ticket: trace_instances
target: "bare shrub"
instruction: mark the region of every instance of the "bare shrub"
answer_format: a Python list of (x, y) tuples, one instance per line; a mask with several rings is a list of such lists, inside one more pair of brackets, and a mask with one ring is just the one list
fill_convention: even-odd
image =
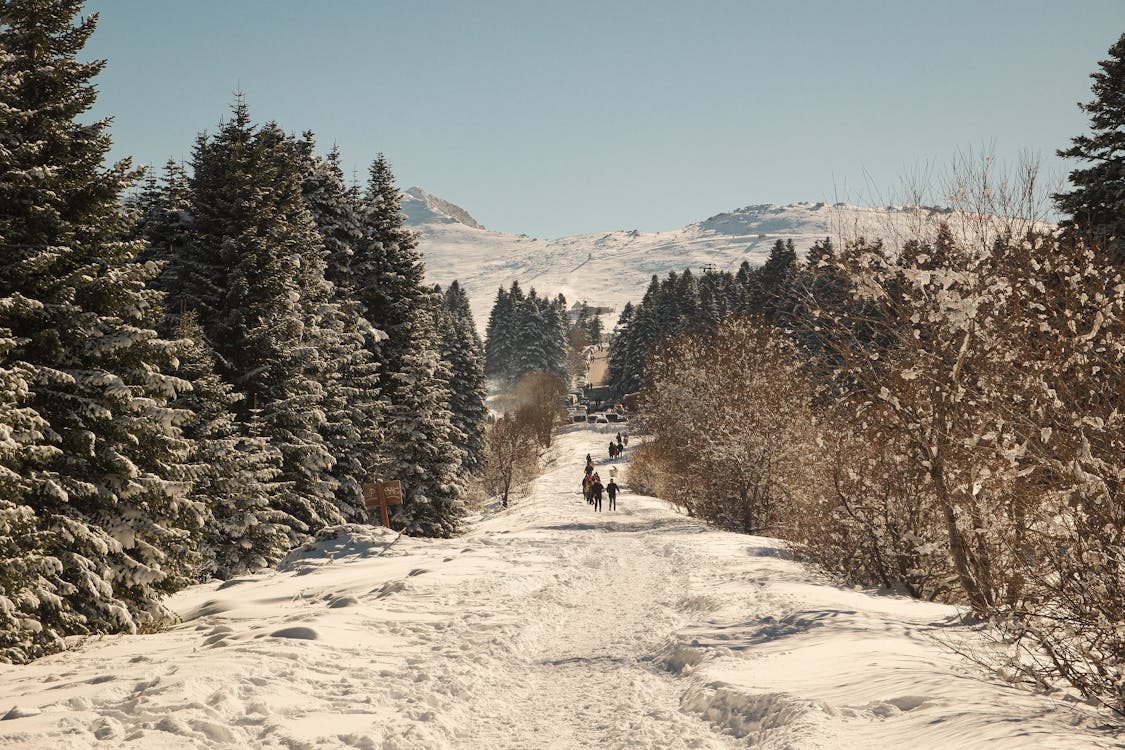
[(519, 414), (506, 414), (488, 426), (485, 438), (485, 463), (482, 479), (485, 489), (489, 495), (499, 497), (502, 507), (508, 508), (512, 497), (522, 491), (528, 483), (537, 475), (539, 463), (538, 449), (539, 445), (536, 425)]
[(742, 319), (728, 319), (710, 336), (690, 335), (675, 340), (654, 355), (649, 367), (650, 385), (643, 394), (646, 406), (644, 421), (652, 436), (650, 444), (651, 483), (662, 497), (718, 525), (748, 533), (777, 533), (791, 523), (790, 506), (793, 492), (808, 485), (808, 474), (816, 458), (811, 446), (815, 437), (809, 427), (816, 424), (800, 368), (791, 345), (767, 326)]
[(918, 598), (952, 601), (960, 594), (951, 587), (953, 572), (949, 566), (936, 503), (922, 476), (906, 470), (905, 461), (893, 444), (877, 441), (841, 418), (822, 418), (818, 450), (828, 470), (825, 487), (803, 493), (798, 499), (802, 520), (790, 538), (800, 544), (794, 551), (850, 583), (880, 586)]
[[(850, 540), (867, 540), (861, 555), (847, 557), (844, 537), (822, 549), (826, 563), (883, 580), (893, 571), (919, 595), (945, 597), (941, 582), (951, 569), (956, 586), (949, 592), (979, 616), (1000, 624), (1013, 652), (1008, 668), (1049, 686), (1061, 678), (1114, 710), (1125, 711), (1125, 633), (1119, 625), (1125, 607), (1123, 417), (1125, 340), (1122, 303), (1125, 287), (1118, 272), (1098, 261), (1106, 254), (1073, 242), (1063, 245), (1034, 221), (1030, 186), (989, 186), (987, 174), (962, 192), (987, 209), (996, 195), (1021, 205), (997, 215), (971, 211), (892, 251), (861, 238), (822, 258), (808, 276), (828, 275), (838, 283), (806, 283), (798, 333), (822, 358), (821, 373), (828, 379), (822, 398), (871, 449), (847, 449), (859, 457), (842, 476), (836, 463), (837, 514), (844, 511)], [(837, 300), (818, 299), (813, 289), (842, 291)], [(940, 538), (946, 559), (931, 552)]]

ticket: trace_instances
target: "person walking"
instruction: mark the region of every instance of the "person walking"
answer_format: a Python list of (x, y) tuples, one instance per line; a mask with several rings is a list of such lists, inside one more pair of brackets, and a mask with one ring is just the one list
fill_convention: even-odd
[(593, 497), (594, 510), (600, 512), (602, 509), (602, 500), (604, 487), (599, 479), (596, 478), (591, 488)]
[(616, 458), (616, 443), (610, 441), (608, 450), (610, 459)]
[(608, 499), (609, 510), (616, 510), (616, 498), (619, 487), (613, 478), (611, 478), (608, 484), (605, 488)]

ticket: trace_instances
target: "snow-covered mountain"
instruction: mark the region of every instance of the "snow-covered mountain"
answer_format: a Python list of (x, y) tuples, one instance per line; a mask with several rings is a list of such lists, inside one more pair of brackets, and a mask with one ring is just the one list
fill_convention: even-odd
[[(622, 230), (545, 240), (484, 229), (464, 209), (435, 197), (416, 187), (404, 193), (403, 206), (411, 225), (421, 233), (420, 246), (424, 256), (428, 280), (444, 286), (457, 279), (467, 291), (477, 325), (483, 330), (498, 287), (509, 287), (513, 280), (551, 296), (561, 292), (572, 303), (580, 300), (619, 311), (626, 301), (640, 300), (652, 276), (690, 269), (735, 270), (744, 260), (756, 265), (763, 263), (776, 239), (793, 240), (799, 252), (826, 237), (880, 236), (889, 238), (919, 220), (918, 211), (887, 208), (866, 208), (843, 204), (805, 203), (786, 205), (753, 205), (717, 215), (682, 228), (660, 232)], [(611, 327), (617, 321), (614, 313), (604, 321)]]
[(408, 219), (408, 223), (414, 226), (422, 226), (432, 224), (438, 224), (459, 223), (475, 229), (485, 229), (467, 211), (460, 207), (435, 196), (419, 187), (411, 187), (403, 193), (401, 206)]

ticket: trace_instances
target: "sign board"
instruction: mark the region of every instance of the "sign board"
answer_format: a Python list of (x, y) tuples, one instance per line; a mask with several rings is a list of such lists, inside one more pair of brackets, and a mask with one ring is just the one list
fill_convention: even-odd
[(363, 483), (364, 507), (369, 510), (379, 506), (380, 504), (379, 500), (378, 485), (374, 483)]
[(384, 501), (386, 505), (399, 505), (403, 503), (401, 484), (400, 480), (394, 480), (390, 481), (381, 482)]
[(389, 505), (399, 505), (403, 504), (401, 483), (398, 479), (391, 481), (381, 481), (363, 484), (364, 504), (366, 509), (371, 510), (377, 507), (381, 509), (383, 525), (389, 527), (389, 515), (387, 509)]

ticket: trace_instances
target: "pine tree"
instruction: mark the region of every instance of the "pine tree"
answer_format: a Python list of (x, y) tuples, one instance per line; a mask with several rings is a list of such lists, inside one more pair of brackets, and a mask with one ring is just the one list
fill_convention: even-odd
[(485, 430), (488, 411), (486, 400), (487, 393), (484, 372), (483, 355), (479, 338), (469, 305), (469, 298), (455, 279), (446, 290), (442, 298), (441, 355), (454, 375), (450, 384), (450, 407), (454, 425), (463, 436), (463, 451), (462, 468), (465, 473), (475, 473), (483, 467), (485, 447)]
[[(15, 461), (20, 479), (7, 501), (20, 504), (8, 518), (8, 529), (30, 534), (38, 561), (26, 569), (40, 603), (21, 602), (38, 610), (21, 627), (49, 632), (33, 638), (42, 645), (55, 634), (126, 631), (160, 622), (166, 615), (160, 598), (189, 582), (203, 509), (186, 495), (190, 470), (184, 463), (190, 446), (176, 425), (187, 415), (167, 404), (188, 383), (168, 375), (174, 348), (153, 330), (162, 313), (161, 295), (145, 287), (157, 273), (153, 264), (135, 263), (141, 243), (121, 241), (127, 230), (120, 194), (136, 177), (126, 160), (102, 170), (101, 164), (110, 147), (106, 121), (78, 122), (97, 97), (92, 81), (104, 63), (76, 60), (95, 26), (93, 16), (71, 24), (82, 4), (77, 0), (5, 0), (0, 5), (0, 296), (0, 328), (11, 332), (0, 366), (17, 395), (4, 416), (34, 427), (33, 445), (8, 445), (8, 461)], [(25, 644), (8, 642), (9, 654), (29, 653)]]
[(181, 345), (177, 374), (192, 383), (192, 391), (180, 394), (174, 405), (192, 412), (193, 418), (185, 426), (185, 434), (193, 442), (192, 461), (199, 469), (193, 483), (192, 496), (206, 507), (207, 513), (198, 576), (225, 579), (262, 570), (280, 560), (288, 550), (300, 543), (303, 526), (299, 521), (272, 507), (272, 502), (292, 489), (291, 484), (277, 481), (281, 473), (282, 457), (280, 452), (234, 418), (234, 405), (242, 398), (216, 374), (216, 356), (207, 344), (193, 312), (189, 311), (179, 317), (177, 338)]
[(426, 291), (423, 284), (424, 271), (418, 250), (416, 234), (405, 225), (405, 215), (401, 210), (401, 198), (386, 158), (380, 153), (370, 167), (368, 185), (360, 208), (366, 239), (354, 266), (357, 277), (357, 297), (363, 305), (365, 318), (387, 335), (380, 345), (381, 381), (387, 393), (394, 392), (394, 374), (403, 371), (404, 358), (417, 348), (417, 337), (411, 326), (419, 317), (415, 314), (425, 303)]
[[(181, 163), (170, 160), (164, 166), (160, 181), (153, 175), (146, 177), (145, 188), (132, 206), (138, 211), (138, 224), (130, 235), (130, 239), (143, 239), (147, 245), (138, 259), (142, 261), (156, 261), (162, 263), (161, 275), (152, 282), (151, 286), (165, 291), (179, 288), (180, 284), (169, 278), (169, 274), (174, 273), (178, 267), (169, 261), (182, 253), (190, 237), (192, 218), (190, 211), (191, 201), (191, 191), (186, 171)], [(166, 295), (166, 307), (179, 313), (180, 300)], [(162, 333), (170, 334), (173, 329), (164, 326)]]
[(486, 330), (485, 349), (485, 375), (506, 384), (511, 379), (512, 365), (517, 349), (516, 345), (518, 332), (515, 302), (507, 290), (499, 287), (496, 299), (491, 310)]
[(627, 353), (628, 345), (631, 336), (630, 329), (635, 313), (635, 309), (632, 302), (626, 302), (615, 326), (610, 342), (608, 372), (609, 382), (619, 397), (629, 392), (626, 387), (630, 364)]
[[(9, 366), (0, 366), (0, 661), (22, 662), (62, 647), (61, 636), (65, 631), (66, 609), (60, 595), (65, 590), (58, 579), (60, 561), (44, 554), (52, 539), (38, 528), (37, 517), (31, 503), (36, 490), (36, 481), (24, 470), (46, 457), (57, 455), (57, 449), (43, 443), (43, 436), (50, 427), (29, 404), (31, 396), (31, 374), (24, 365)], [(10, 352), (21, 343), (4, 330), (0, 332), (0, 362), (8, 363)], [(7, 311), (28, 301), (9, 296), (0, 301), (0, 309)]]
[(404, 529), (408, 534), (435, 537), (449, 537), (456, 534), (464, 511), (462, 499), (464, 491), (460, 469), (461, 451), (456, 447), (461, 435), (454, 425), (449, 405), (450, 401), (449, 383), (452, 377), (449, 365), (437, 354), (432, 310), (420, 307), (409, 324), (416, 337), (416, 347), (403, 358), (403, 371), (395, 373), (388, 415), (387, 453), (390, 457), (386, 478), (402, 480), (404, 501), (394, 512), (391, 525)]
[(321, 352), (330, 338), (322, 311), (331, 301), (331, 287), (324, 278), (324, 250), (314, 220), (302, 201), (299, 158), (293, 141), (275, 126), (253, 127), (244, 101), (236, 102), (232, 119), (212, 138), (201, 137), (197, 144), (192, 177), (194, 229), (189, 247), (176, 259), (178, 290), (184, 309), (195, 310), (206, 337), (219, 355), (220, 375), (245, 397), (238, 405), (238, 415), (244, 422), (254, 418), (259, 430), (283, 456), (282, 481), (292, 482), (293, 491), (276, 500), (276, 507), (300, 522), (299, 531), (339, 523), (345, 519), (335, 499), (336, 483), (330, 474), (335, 463), (324, 438), (325, 363)]
[(322, 379), (325, 387), (324, 407), (327, 418), (323, 432), (336, 462), (333, 475), (338, 483), (337, 502), (347, 518), (355, 520), (365, 519), (362, 484), (374, 479), (374, 467), (383, 448), (382, 426), (385, 412), (376, 355), (381, 336), (364, 317), (356, 292), (357, 284), (353, 261), (363, 250), (364, 232), (357, 207), (349, 197), (339, 165), (338, 154), (334, 149), (326, 159), (317, 158), (312, 133), (306, 133), (297, 145), (301, 156), (303, 199), (314, 219), (324, 245), (327, 264), (324, 276), (333, 283), (332, 305), (320, 304), (319, 313), (326, 336), (320, 354), (325, 367)]
[(1080, 160), (1092, 166), (1071, 170), (1070, 181), (1075, 190), (1054, 195), (1058, 208), (1071, 217), (1062, 223), (1064, 227), (1105, 243), (1118, 264), (1125, 264), (1125, 130), (1122, 126), (1125, 121), (1125, 33), (1109, 50), (1109, 58), (1098, 63), (1102, 70), (1092, 73), (1094, 101), (1078, 105), (1090, 115), (1091, 136), (1081, 135), (1073, 138), (1071, 147), (1058, 152), (1059, 156)]

